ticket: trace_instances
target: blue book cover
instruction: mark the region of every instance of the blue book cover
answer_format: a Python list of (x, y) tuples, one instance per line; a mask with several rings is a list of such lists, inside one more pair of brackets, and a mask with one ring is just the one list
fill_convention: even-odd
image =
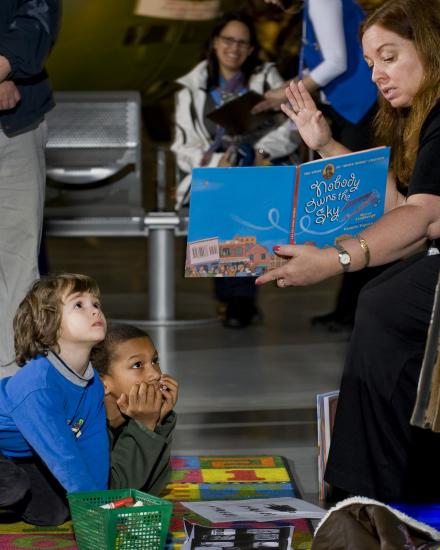
[(273, 166), (218, 168), (195, 168), (192, 173), (187, 252), (185, 275), (189, 277), (218, 276), (257, 276), (269, 269), (279, 266), (284, 261), (272, 252), (272, 246), (292, 243), (297, 244), (313, 244), (319, 247), (332, 246), (336, 240), (359, 233), (383, 215), (389, 157), (389, 147), (380, 147), (338, 157), (316, 160), (297, 166)]

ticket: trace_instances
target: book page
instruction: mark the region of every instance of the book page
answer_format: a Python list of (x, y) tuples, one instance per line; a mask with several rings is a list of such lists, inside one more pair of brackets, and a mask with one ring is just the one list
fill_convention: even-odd
[(185, 277), (233, 277), (258, 276), (268, 269), (282, 265), (284, 260), (273, 253), (272, 246), (282, 244), (288, 244), (290, 230), (296, 166), (272, 166), (268, 167), (206, 168), (193, 169), (191, 192)]

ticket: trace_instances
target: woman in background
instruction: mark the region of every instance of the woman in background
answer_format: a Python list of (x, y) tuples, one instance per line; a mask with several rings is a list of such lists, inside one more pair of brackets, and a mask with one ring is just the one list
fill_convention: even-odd
[[(175, 121), (176, 125), (175, 139), (171, 149), (175, 153), (178, 166), (186, 175), (177, 190), (177, 208), (188, 202), (192, 168), (201, 166), (220, 167), (257, 164), (286, 157), (298, 149), (298, 138), (288, 121), (281, 123), (274, 122), (269, 126), (240, 137), (240, 147), (236, 147), (224, 128), (210, 121), (207, 114), (220, 105), (250, 90), (263, 95), (267, 90), (281, 86), (283, 80), (272, 63), (260, 63), (258, 59), (258, 46), (255, 29), (251, 18), (241, 12), (226, 13), (213, 29), (209, 43), (207, 58), (201, 62), (190, 72), (177, 81), (183, 87), (177, 94)], [(215, 279), (216, 296), (219, 302), (225, 325), (231, 327), (244, 327), (260, 317), (256, 304), (256, 290), (253, 277)]]

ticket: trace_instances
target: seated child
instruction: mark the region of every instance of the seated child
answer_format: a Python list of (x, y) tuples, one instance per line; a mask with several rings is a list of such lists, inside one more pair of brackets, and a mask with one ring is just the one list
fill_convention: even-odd
[(153, 494), (159, 494), (168, 481), (170, 470), (170, 457), (171, 435), (176, 423), (176, 416), (173, 410), (178, 397), (178, 384), (171, 376), (161, 373), (158, 354), (150, 337), (143, 331), (133, 325), (110, 325), (105, 340), (94, 349), (92, 356), (93, 365), (100, 375), (105, 389), (105, 403), (109, 428), (111, 435), (111, 467), (110, 488), (131, 487)]
[(105, 338), (106, 321), (100, 307), (99, 290), (95, 281), (84, 275), (65, 274), (43, 278), (35, 282), (17, 310), (14, 322), (16, 361), (22, 367), (14, 376), (0, 380), (0, 507), (16, 510), (27, 523), (39, 525), (58, 525), (68, 518), (69, 512), (66, 499), (66, 492), (102, 490), (108, 488), (109, 470), (109, 445), (106, 424), (103, 384), (90, 364), (90, 352), (95, 345)]

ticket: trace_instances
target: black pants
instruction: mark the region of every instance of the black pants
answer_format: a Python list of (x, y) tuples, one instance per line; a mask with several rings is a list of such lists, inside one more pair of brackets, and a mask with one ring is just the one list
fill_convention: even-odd
[(21, 459), (8, 460), (0, 454), (0, 508), (11, 510), (19, 515), (25, 522), (35, 525), (59, 525), (65, 522), (69, 517), (69, 510), (65, 491), (40, 459), (32, 457)]
[(385, 502), (412, 501), (440, 501), (440, 434), (411, 426), (410, 421), (416, 397), (418, 380), (422, 363), (436, 285), (440, 269), (440, 256), (427, 256), (423, 254), (397, 263), (365, 286), (360, 295), (353, 331), (343, 376), (325, 478), (331, 484), (353, 494), (377, 499)]

